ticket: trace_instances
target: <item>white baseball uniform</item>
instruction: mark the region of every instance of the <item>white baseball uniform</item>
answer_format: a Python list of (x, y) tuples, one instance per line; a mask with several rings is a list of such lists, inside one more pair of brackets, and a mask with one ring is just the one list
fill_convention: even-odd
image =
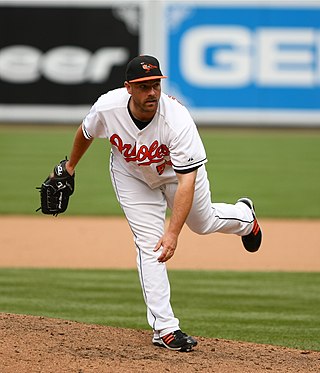
[(174, 315), (170, 302), (170, 288), (165, 263), (158, 263), (159, 252), (154, 252), (155, 246), (164, 233), (165, 217), (167, 207), (172, 208), (174, 197), (178, 184), (176, 172), (186, 172), (198, 167), (193, 204), (186, 222), (190, 229), (199, 234), (207, 234), (217, 232), (235, 234), (243, 236), (251, 232), (254, 218), (249, 208), (243, 203), (232, 204), (212, 203), (209, 183), (205, 167), (207, 161), (205, 150), (195, 124), (186, 108), (173, 98), (162, 93), (156, 114), (150, 123), (142, 131), (137, 127), (130, 115), (128, 108), (130, 96), (125, 88), (120, 88), (102, 95), (92, 107), (82, 126), (84, 136), (88, 139), (95, 138), (108, 138), (111, 143), (110, 170), (113, 186), (118, 200), (124, 212), (133, 233), (137, 254), (137, 265), (143, 294), (147, 309), (147, 316), (149, 324), (157, 335), (163, 336), (179, 328), (179, 321)]

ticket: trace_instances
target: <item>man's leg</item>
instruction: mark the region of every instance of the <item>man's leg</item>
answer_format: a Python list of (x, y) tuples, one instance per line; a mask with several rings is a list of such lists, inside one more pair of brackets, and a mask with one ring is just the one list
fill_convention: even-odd
[(165, 221), (166, 203), (164, 196), (160, 189), (151, 189), (144, 183), (134, 178), (113, 171), (111, 175), (115, 191), (119, 202), (126, 216), (133, 234), (137, 252), (137, 264), (141, 286), (145, 302), (147, 306), (147, 316), (149, 325), (157, 332), (161, 332), (161, 336), (179, 329), (179, 321), (174, 315), (170, 303), (170, 287), (166, 267), (164, 263), (159, 263), (157, 259), (161, 253), (153, 251), (158, 241), (163, 234)]
[[(243, 237), (251, 234), (254, 228), (255, 222), (257, 224), (253, 210), (246, 202), (239, 200), (236, 204), (218, 203), (211, 203), (211, 196), (210, 187), (206, 171), (204, 165), (198, 169), (193, 205), (186, 221), (186, 223), (190, 229), (199, 234), (208, 234), (218, 232), (228, 234), (235, 234)], [(171, 184), (167, 186), (165, 191), (168, 205), (171, 209), (172, 206), (175, 192), (177, 184)]]

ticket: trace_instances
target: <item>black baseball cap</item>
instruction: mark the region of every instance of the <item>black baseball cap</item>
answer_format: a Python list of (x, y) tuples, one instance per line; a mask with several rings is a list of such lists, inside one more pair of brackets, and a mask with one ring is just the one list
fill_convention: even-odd
[(126, 81), (130, 83), (151, 80), (167, 78), (167, 76), (164, 76), (161, 71), (159, 61), (155, 57), (148, 55), (139, 55), (131, 60), (128, 64), (126, 70)]

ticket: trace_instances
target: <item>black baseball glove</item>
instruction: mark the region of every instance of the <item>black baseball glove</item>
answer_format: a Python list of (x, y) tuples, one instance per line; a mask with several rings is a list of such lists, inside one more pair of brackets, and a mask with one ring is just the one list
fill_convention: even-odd
[(40, 200), (41, 206), (35, 211), (39, 211), (41, 209), (42, 213), (51, 215), (55, 216), (66, 211), (69, 201), (69, 197), (73, 194), (75, 186), (75, 175), (71, 176), (68, 172), (65, 167), (67, 159), (60, 161), (60, 163), (54, 167), (53, 173), (51, 173), (38, 189), (40, 190)]

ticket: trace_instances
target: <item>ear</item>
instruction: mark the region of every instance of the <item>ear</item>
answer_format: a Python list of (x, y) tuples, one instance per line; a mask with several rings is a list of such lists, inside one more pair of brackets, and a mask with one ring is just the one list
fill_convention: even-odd
[(126, 80), (124, 83), (125, 88), (126, 88), (128, 93), (131, 94), (132, 92), (132, 88), (130, 84), (130, 82), (129, 84)]

